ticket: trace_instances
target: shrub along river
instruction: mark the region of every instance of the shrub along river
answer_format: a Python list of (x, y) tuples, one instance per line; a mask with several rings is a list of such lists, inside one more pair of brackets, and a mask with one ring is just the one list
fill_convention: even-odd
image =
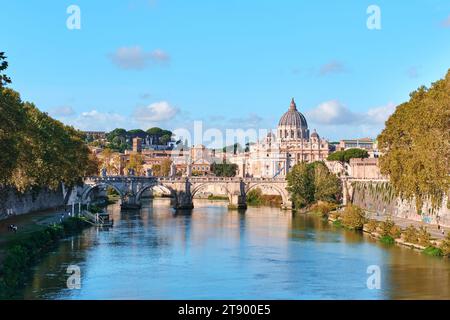
[[(86, 229), (79, 235), (64, 240), (32, 270), (33, 275), (22, 293), (25, 299), (432, 299), (450, 299), (450, 263), (448, 259), (427, 256), (407, 248), (383, 245), (361, 234), (336, 228), (320, 218), (267, 207), (250, 208), (244, 213), (227, 210), (226, 204), (215, 201), (197, 200), (192, 214), (176, 214), (169, 206), (169, 200), (158, 199), (148, 202), (140, 211), (122, 212), (117, 204), (107, 207), (113, 216), (115, 226), (107, 230), (92, 228)], [(67, 267), (76, 265), (80, 271), (80, 289), (69, 289)], [(379, 267), (379, 289), (368, 289), (367, 279), (376, 280), (378, 273), (372, 274)]]

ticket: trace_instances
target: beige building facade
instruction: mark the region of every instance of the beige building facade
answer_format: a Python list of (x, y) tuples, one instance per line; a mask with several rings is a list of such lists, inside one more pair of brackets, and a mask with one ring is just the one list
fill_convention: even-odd
[(250, 149), (247, 155), (243, 157), (236, 157), (230, 161), (236, 163), (240, 168), (240, 175), (253, 177), (268, 178), (284, 177), (294, 165), (303, 162), (325, 161), (328, 156), (330, 151), (329, 141), (321, 138), (315, 130), (310, 134), (306, 118), (298, 110), (295, 102), (293, 98), (287, 112), (283, 114), (278, 124), (276, 133), (271, 132), (261, 141), (255, 144), (250, 145)]

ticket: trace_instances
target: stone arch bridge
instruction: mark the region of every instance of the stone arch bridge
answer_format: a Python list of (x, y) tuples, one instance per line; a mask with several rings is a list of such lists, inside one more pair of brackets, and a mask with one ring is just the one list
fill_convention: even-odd
[(123, 208), (139, 208), (141, 204), (141, 197), (144, 191), (155, 188), (156, 187), (165, 191), (165, 193), (170, 194), (172, 199), (172, 206), (176, 209), (193, 209), (193, 199), (196, 194), (208, 186), (215, 185), (219, 187), (226, 192), (231, 208), (244, 209), (247, 207), (246, 202), (248, 192), (253, 189), (258, 187), (264, 190), (270, 190), (277, 193), (282, 197), (282, 209), (291, 209), (292, 205), (286, 188), (287, 184), (284, 179), (237, 178), (207, 177), (178, 177), (174, 178), (158, 177), (124, 176), (98, 176), (86, 178), (83, 186), (78, 192), (78, 197), (83, 204), (89, 202), (91, 193), (94, 189), (110, 187), (116, 190), (120, 196)]

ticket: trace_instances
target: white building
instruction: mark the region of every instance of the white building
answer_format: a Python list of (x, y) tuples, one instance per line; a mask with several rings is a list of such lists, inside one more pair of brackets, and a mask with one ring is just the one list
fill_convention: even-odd
[(239, 155), (228, 160), (239, 165), (239, 176), (247, 176), (265, 178), (284, 177), (294, 165), (301, 162), (308, 162), (321, 161), (326, 159), (329, 153), (329, 145), (328, 141), (321, 139), (316, 130), (311, 135), (305, 116), (298, 111), (294, 99), (292, 99), (289, 109), (281, 118), (279, 122), (276, 134), (271, 132), (261, 141), (250, 146), (250, 150), (248, 153)]

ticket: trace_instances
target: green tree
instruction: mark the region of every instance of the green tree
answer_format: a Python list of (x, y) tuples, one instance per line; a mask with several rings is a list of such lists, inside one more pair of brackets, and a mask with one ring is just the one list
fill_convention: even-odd
[(106, 134), (106, 137), (109, 142), (113, 142), (113, 140), (117, 137), (119, 137), (120, 140), (125, 140), (127, 136), (127, 132), (125, 129), (121, 128), (118, 128)]
[(157, 127), (155, 127), (148, 129), (146, 132), (150, 135), (157, 136), (161, 136), (163, 134), (163, 130), (161, 128)]
[(135, 129), (127, 131), (126, 135), (133, 138), (136, 137), (144, 138), (147, 134), (144, 130), (140, 129)]
[(222, 152), (227, 153), (225, 152), (236, 154), (239, 152), (242, 152), (244, 150), (240, 144), (238, 143), (234, 143), (234, 144), (227, 146), (226, 146), (222, 148)]
[(236, 176), (238, 167), (236, 164), (232, 164), (225, 162), (221, 164), (213, 163), (211, 166), (211, 170), (216, 176), (221, 177), (232, 177)]
[(336, 202), (340, 198), (341, 190), (342, 192), (341, 182), (336, 175), (329, 171), (328, 167), (322, 162), (315, 162), (311, 164), (314, 171), (314, 201)]
[(172, 134), (171, 132), (169, 133), (164, 134), (160, 137), (159, 142), (162, 144), (160, 145), (165, 145), (170, 142), (172, 141)]
[(366, 150), (357, 148), (353, 148), (342, 151), (337, 151), (332, 153), (328, 156), (327, 160), (332, 161), (338, 161), (342, 163), (349, 163), (350, 159), (357, 158), (368, 158), (369, 156), (368, 152)]
[(10, 89), (4, 88), (0, 88), (0, 169), (0, 184), (6, 184), (11, 178), (13, 171), (16, 167), (20, 151), (25, 147), (24, 140), (24, 136), (22, 132), (26, 124), (26, 113), (18, 93)]
[(404, 199), (411, 200), (415, 199), (417, 211), (420, 211), (425, 200), (430, 199), (434, 209), (441, 207), (444, 194), (450, 190), (450, 107), (450, 69), (445, 78), (434, 83), (430, 88), (422, 87), (412, 93), (408, 102), (399, 105), (387, 121), (385, 128), (378, 138), (379, 146), (382, 153), (380, 160), (380, 167), (383, 174), (388, 175), (397, 195)]
[(247, 203), (250, 205), (255, 206), (259, 206), (263, 204), (263, 196), (262, 191), (260, 188), (256, 188), (251, 190), (250, 190), (247, 195)]
[(291, 199), (296, 208), (302, 208), (313, 203), (314, 201), (314, 180), (312, 167), (306, 163), (302, 162), (294, 166), (287, 176), (288, 190), (291, 195)]
[(4, 52), (0, 52), (0, 88), (10, 83), (11, 83), (11, 79), (5, 74), (4, 73), (4, 69), (5, 71), (8, 67), (8, 63), (6, 60), (7, 57), (6, 57)]
[(158, 127), (154, 127), (152, 128), (151, 128), (146, 131), (149, 135), (157, 138), (157, 143), (163, 145), (165, 145), (172, 140), (173, 133), (171, 131), (162, 129)]
[[(85, 142), (85, 136), (80, 132), (53, 119), (46, 114), (38, 110), (32, 103), (24, 102), (20, 99), (20, 95), (11, 89), (0, 87), (0, 147), (2, 151), (0, 155), (0, 184), (13, 187), (20, 191), (25, 191), (32, 188), (41, 187), (49, 187), (54, 189), (60, 186), (61, 182), (71, 187), (80, 182), (82, 177), (96, 173), (99, 169), (96, 162)], [(2, 64), (3, 71), (6, 66)]]
[(304, 163), (300, 163), (294, 166), (288, 174), (287, 176), (288, 190), (290, 193), (292, 202), (293, 202), (296, 208), (303, 208), (319, 201), (337, 202), (339, 200), (341, 192), (341, 185), (339, 180), (335, 175), (331, 173), (323, 162), (315, 162), (310, 164)]

